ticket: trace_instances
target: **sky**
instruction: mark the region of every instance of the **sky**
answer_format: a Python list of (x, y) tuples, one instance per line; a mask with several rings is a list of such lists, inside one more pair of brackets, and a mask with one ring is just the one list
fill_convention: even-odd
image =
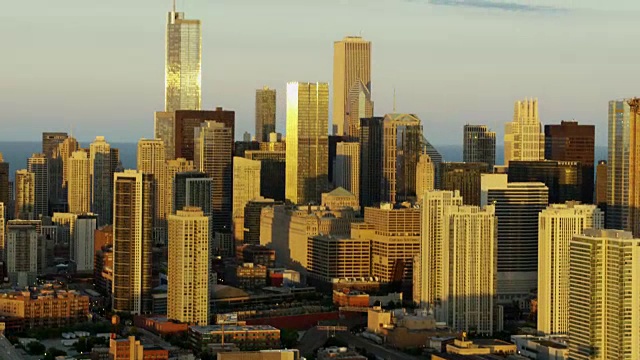
[[(236, 111), (236, 135), (239, 139), (246, 130), (254, 134), (255, 89), (267, 85), (278, 90), (277, 131), (285, 132), (285, 90), (287, 81), (332, 82), (333, 43), (346, 35), (361, 35), (372, 42), (372, 95), (377, 116), (393, 111), (393, 93), (395, 87), (397, 112), (415, 113), (422, 119), (425, 135), (433, 144), (461, 144), (463, 124), (486, 124), (496, 131), (501, 142), (505, 122), (512, 120), (514, 100), (537, 97), (543, 125), (574, 119), (582, 123), (596, 125), (597, 145), (606, 145), (607, 101), (640, 95), (640, 47), (636, 42), (640, 35), (640, 2), (634, 0), (335, 0), (178, 0), (178, 10), (203, 21), (202, 105), (206, 110), (219, 106)], [(166, 19), (172, 0), (21, 0), (4, 2), (0, 18), (0, 125), (0, 140), (40, 141), (42, 131), (70, 131), (83, 142), (103, 134), (110, 142), (132, 142), (153, 136), (153, 112), (164, 109), (164, 50)]]

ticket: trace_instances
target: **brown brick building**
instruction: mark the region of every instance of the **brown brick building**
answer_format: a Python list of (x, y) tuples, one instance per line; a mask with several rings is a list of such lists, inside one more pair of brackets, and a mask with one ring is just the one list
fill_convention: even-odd
[(194, 161), (194, 129), (199, 127), (204, 121), (213, 121), (220, 122), (232, 130), (231, 143), (230, 145), (233, 149), (235, 136), (234, 130), (235, 124), (235, 111), (224, 110), (218, 106), (215, 111), (181, 110), (175, 111), (175, 139), (175, 158), (184, 158), (191, 161)]

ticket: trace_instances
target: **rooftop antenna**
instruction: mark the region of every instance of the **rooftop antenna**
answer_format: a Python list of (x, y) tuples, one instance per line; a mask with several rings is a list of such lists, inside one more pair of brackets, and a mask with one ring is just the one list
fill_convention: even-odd
[(176, 10), (176, 0), (173, 0), (173, 11), (175, 14)]
[(396, 89), (394, 86), (393, 99), (393, 113), (396, 113)]

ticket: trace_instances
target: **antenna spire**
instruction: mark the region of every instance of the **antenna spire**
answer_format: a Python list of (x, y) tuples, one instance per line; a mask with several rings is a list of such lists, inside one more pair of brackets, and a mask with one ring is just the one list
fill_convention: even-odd
[(176, 0), (173, 0), (173, 9), (172, 7), (174, 14), (176, 11)]
[(394, 86), (393, 99), (393, 113), (396, 113), (396, 89)]

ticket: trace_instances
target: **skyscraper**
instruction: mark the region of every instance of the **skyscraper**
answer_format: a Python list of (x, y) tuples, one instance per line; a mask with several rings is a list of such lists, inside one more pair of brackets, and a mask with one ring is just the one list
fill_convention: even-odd
[(369, 118), (364, 118), (360, 120), (360, 148), (361, 154), (360, 158), (361, 168), (361, 175), (360, 196), (361, 208), (375, 205), (380, 203), (381, 195), (382, 161), (383, 118), (379, 117), (373, 117)]
[(571, 242), (569, 258), (569, 359), (582, 360), (621, 359), (630, 360), (640, 358), (640, 298), (638, 294), (640, 278), (640, 240), (633, 237), (630, 232), (615, 230), (600, 230), (586, 229), (584, 235), (576, 235)]
[(440, 182), (440, 166), (443, 161), (443, 157), (433, 145), (423, 136), (422, 141), (422, 152), (430, 157), (433, 164), (434, 169), (435, 181), (435, 189), (441, 189)]
[(269, 142), (269, 134), (276, 131), (276, 90), (266, 86), (261, 89), (256, 89), (255, 118), (255, 137), (258, 142)]
[(469, 163), (443, 162), (440, 166), (440, 188), (443, 190), (459, 190), (465, 205), (472, 205), (479, 206), (481, 193), (481, 174), (488, 172), (488, 167), (486, 163)]
[(64, 132), (42, 132), (42, 152), (47, 158), (51, 158), (57, 150), (58, 146), (66, 139), (68, 138), (68, 134)]
[(122, 173), (116, 173), (114, 183), (114, 203), (113, 246), (114, 256), (112, 292), (112, 307), (114, 311), (135, 314), (151, 313), (152, 265), (153, 206), (153, 176), (133, 170), (127, 170)]
[(463, 162), (479, 162), (486, 163), (491, 171), (495, 164), (496, 142), (496, 133), (488, 130), (490, 129), (485, 125), (470, 125), (468, 124), (464, 126), (463, 141)]
[(381, 200), (393, 203), (414, 200), (416, 199), (416, 174), (417, 166), (422, 150), (422, 125), (420, 119), (414, 114), (388, 114), (383, 119), (383, 159), (381, 193)]
[(225, 110), (218, 106), (215, 111), (191, 111), (183, 110), (175, 112), (174, 125), (174, 138), (175, 158), (183, 158), (194, 161), (194, 131), (207, 121), (215, 121), (223, 124), (231, 130), (230, 145), (232, 149), (234, 145), (235, 111)]
[(164, 181), (164, 190), (165, 206), (162, 211), (161, 218), (165, 218), (169, 215), (175, 213), (175, 209), (173, 207), (174, 181), (178, 173), (194, 171), (195, 167), (192, 161), (188, 161), (183, 158), (172, 160), (166, 160), (163, 177)]
[(113, 175), (111, 163), (111, 150), (110, 145), (103, 136), (97, 136), (94, 141), (90, 145), (90, 163), (89, 167), (91, 175), (92, 193), (92, 211), (99, 217), (98, 226), (108, 225), (112, 223), (112, 204), (113, 200), (112, 191), (112, 179)]
[[(0, 153), (0, 202), (5, 205), (5, 212), (9, 205), (10, 198), (9, 189), (9, 172), (10, 170), (9, 163), (5, 162), (2, 153)], [(14, 215), (6, 214), (11, 217)]]
[(287, 86), (287, 114), (286, 125), (287, 129), (286, 174), (286, 186), (285, 195), (288, 200), (295, 204), (319, 203), (321, 194), (328, 189), (328, 124), (329, 102), (329, 89), (327, 83), (307, 83), (289, 82)]
[(36, 219), (35, 210), (35, 174), (25, 169), (16, 171), (15, 176), (15, 214), (14, 218), (24, 220), (32, 220)]
[(59, 146), (53, 161), (57, 161), (57, 165), (62, 167), (62, 188), (59, 194), (60, 198), (66, 203), (68, 199), (68, 188), (69, 166), (69, 160), (74, 152), (79, 150), (79, 144), (74, 137), (70, 136), (62, 142)]
[(34, 174), (34, 189), (35, 193), (34, 212), (35, 219), (37, 219), (41, 216), (48, 216), (49, 214), (48, 210), (49, 202), (49, 191), (48, 187), (49, 183), (48, 168), (48, 158), (43, 154), (33, 154), (28, 160), (28, 171)]
[(175, 159), (175, 112), (154, 112), (154, 139), (162, 139), (165, 149), (165, 159), (168, 160)]
[(36, 280), (38, 268), (38, 233), (36, 225), (15, 223), (13, 225), (11, 221), (7, 224), (7, 244), (6, 249), (7, 269), (9, 280), (13, 285), (24, 288), (33, 284)]
[(501, 303), (510, 303), (528, 296), (537, 286), (538, 256), (538, 214), (548, 206), (548, 188), (542, 183), (509, 183), (505, 186), (488, 187), (487, 192), (488, 204), (495, 204), (498, 228), (498, 252), (497, 259), (498, 275), (497, 300)]
[(513, 122), (509, 122), (505, 125), (504, 144), (504, 159), (505, 165), (509, 165), (509, 162), (513, 160), (526, 161), (536, 161), (544, 159), (545, 144), (545, 140), (538, 114), (538, 104), (537, 99), (516, 101), (514, 112)]
[(605, 215), (606, 217), (607, 195), (607, 185), (607, 160), (599, 160), (596, 169), (595, 192), (595, 204), (605, 211)]
[(279, 201), (284, 201), (285, 197), (286, 155), (286, 151), (275, 151), (263, 150), (257, 151), (251, 150), (245, 152), (245, 158), (252, 160), (257, 160), (261, 162), (260, 183), (260, 194), (265, 197)]
[(175, 6), (168, 15), (166, 38), (165, 85), (165, 111), (170, 112), (178, 110), (200, 110), (201, 104), (201, 45), (202, 41), (200, 20), (185, 19), (183, 12), (176, 12)]
[(334, 42), (333, 87), (333, 118), (334, 126), (337, 125), (337, 131), (336, 135), (345, 135), (349, 93), (354, 86), (359, 80), (371, 94), (371, 43), (358, 36), (348, 36), (339, 41)]
[(5, 236), (6, 234), (5, 225), (7, 218), (7, 206), (4, 202), (0, 202), (0, 259), (6, 260), (5, 253), (6, 245)]
[(445, 210), (450, 206), (461, 206), (463, 200), (458, 191), (432, 191), (424, 194), (424, 198), (421, 207), (421, 224), (420, 228), (421, 240), (420, 253), (418, 257), (418, 263), (414, 267), (414, 301), (422, 306), (427, 306), (434, 310), (437, 321), (447, 321), (448, 311), (445, 306), (447, 293), (444, 272), (447, 265), (447, 235), (445, 231)]
[(336, 157), (334, 165), (334, 187), (341, 187), (351, 192), (359, 199), (360, 193), (360, 176), (361, 172), (360, 153), (360, 143), (356, 142), (341, 142), (337, 144)]
[(491, 335), (494, 330), (494, 300), (496, 293), (496, 282), (497, 266), (496, 262), (497, 246), (497, 232), (495, 212), (495, 207), (491, 205), (482, 210), (476, 206), (449, 206), (444, 211), (443, 231), (446, 238), (442, 251), (446, 252), (443, 271), (445, 288), (444, 308), (448, 310), (447, 321), (454, 330), (467, 332), (474, 331), (480, 334)]
[(166, 218), (163, 210), (166, 208), (166, 201), (170, 200), (165, 198), (165, 181), (164, 177), (165, 173), (165, 150), (163, 141), (158, 139), (153, 140), (147, 139), (142, 139), (138, 141), (137, 162), (137, 170), (145, 174), (149, 174), (153, 175), (154, 183), (154, 197), (155, 201), (154, 208), (154, 225), (153, 236), (155, 244), (165, 244), (166, 240)]
[(421, 154), (418, 163), (416, 173), (416, 191), (417, 203), (422, 203), (425, 192), (434, 190), (435, 180), (435, 173), (434, 166), (429, 155), (425, 154)]
[(373, 117), (374, 110), (374, 106), (369, 88), (358, 79), (353, 85), (349, 91), (346, 105), (344, 137), (351, 141), (358, 141), (360, 137), (360, 119)]
[(607, 228), (630, 231), (636, 236), (640, 236), (640, 209), (640, 161), (637, 154), (640, 148), (640, 116), (638, 115), (640, 99), (626, 99), (609, 102), (608, 139), (608, 167), (607, 174), (608, 178), (607, 211)]
[(261, 162), (240, 157), (233, 157), (233, 199), (232, 216), (234, 227), (234, 237), (236, 241), (243, 241), (244, 237), (244, 214), (245, 206), (249, 201), (260, 197), (260, 184)]
[(90, 273), (94, 271), (94, 243), (95, 230), (97, 229), (97, 216), (93, 214), (82, 214), (77, 216), (73, 229), (73, 233), (71, 237), (70, 252), (70, 259), (75, 267), (75, 271), (79, 272)]
[(195, 157), (194, 162), (198, 171), (203, 172), (213, 179), (213, 184), (211, 201), (213, 221), (213, 231), (231, 233), (233, 194), (233, 166), (231, 129), (219, 122), (208, 121), (195, 130)]
[(593, 203), (594, 190), (593, 186), (594, 182), (594, 162), (595, 140), (595, 125), (579, 125), (577, 121), (562, 121), (560, 125), (545, 125), (545, 159), (559, 161), (574, 161), (579, 163), (583, 181), (581, 188), (581, 200), (585, 203)]
[(167, 319), (179, 321), (179, 322), (204, 326), (209, 323), (209, 270), (208, 257), (202, 255), (209, 253), (209, 220), (198, 207), (185, 207), (174, 215), (168, 215), (168, 272), (169, 278)]
[(594, 205), (582, 205), (570, 202), (565, 204), (553, 204), (540, 213), (539, 220), (538, 265), (538, 331), (545, 334), (566, 334), (569, 329), (569, 272), (570, 264), (569, 249), (573, 235), (581, 235), (586, 228), (599, 229), (604, 227), (604, 213)]
[(539, 161), (511, 161), (509, 165), (508, 178), (510, 182), (543, 182), (549, 189), (549, 203), (563, 203), (567, 201), (578, 201), (589, 204), (593, 202), (593, 193), (587, 194), (582, 190), (586, 186), (593, 187), (586, 184), (583, 175), (582, 166), (579, 162), (573, 161), (564, 161), (543, 160)]
[(90, 161), (85, 151), (75, 151), (72, 156), (68, 161), (68, 204), (70, 213), (79, 214), (87, 213), (91, 211), (91, 199), (92, 195), (91, 180), (91, 166)]

